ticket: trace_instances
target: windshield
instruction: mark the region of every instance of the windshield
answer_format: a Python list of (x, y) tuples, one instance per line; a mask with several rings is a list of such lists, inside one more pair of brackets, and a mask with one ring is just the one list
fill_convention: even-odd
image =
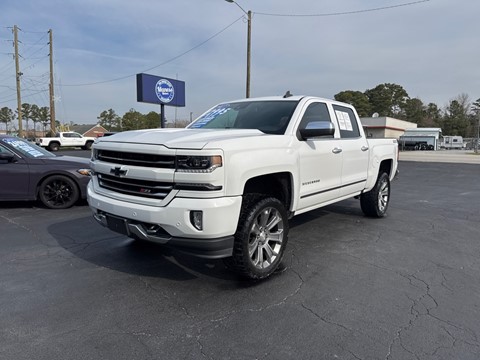
[(24, 156), (29, 158), (50, 157), (54, 157), (57, 156), (40, 147), (32, 143), (20, 138), (12, 137), (1, 138), (1, 142), (9, 145), (11, 149)]
[(284, 101), (245, 101), (234, 103), (226, 103), (218, 105), (207, 112), (190, 124), (187, 128), (229, 129), (257, 129), (265, 133), (272, 134), (284, 134), (293, 113), (299, 101)]

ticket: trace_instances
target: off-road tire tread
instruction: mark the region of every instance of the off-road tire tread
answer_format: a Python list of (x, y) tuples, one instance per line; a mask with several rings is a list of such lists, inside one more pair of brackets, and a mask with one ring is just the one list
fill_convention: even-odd
[[(249, 217), (252, 213), (252, 208), (260, 205), (264, 202), (276, 201), (278, 204), (283, 206), (278, 199), (272, 197), (268, 197), (262, 194), (246, 194), (243, 197), (239, 220), (236, 232), (234, 236), (235, 237), (232, 256), (223, 260), (227, 268), (234, 271), (243, 277), (251, 279), (260, 279), (268, 277), (274, 270), (261, 274), (252, 271), (246, 263), (243, 254), (243, 246), (242, 241), (239, 240), (249, 235), (250, 228), (244, 224), (250, 224)], [(285, 235), (281, 252), (278, 263), (278, 265), (281, 261), (288, 237), (288, 217), (284, 209), (285, 220), (284, 223), (284, 229)]]
[[(381, 172), (378, 176), (377, 180), (374, 187), (368, 192), (362, 194), (360, 198), (361, 209), (366, 216), (371, 217), (379, 218), (384, 217), (386, 213), (386, 209), (382, 212), (379, 211), (378, 206), (378, 193), (382, 182), (382, 178), (386, 177), (390, 187), (389, 179), (387, 173)], [(389, 198), (390, 201), (390, 195)], [(387, 206), (388, 209), (388, 203)]]

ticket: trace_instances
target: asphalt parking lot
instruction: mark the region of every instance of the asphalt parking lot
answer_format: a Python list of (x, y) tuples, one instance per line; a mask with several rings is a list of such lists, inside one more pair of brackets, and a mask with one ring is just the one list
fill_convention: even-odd
[(296, 217), (291, 222), (289, 241), (281, 270), (265, 281), (251, 282), (237, 278), (226, 269), (221, 261), (209, 261), (193, 258), (152, 245), (132, 241), (96, 225), (86, 204), (62, 211), (47, 210), (32, 203), (0, 203), (0, 359), (116, 359), (480, 359), (480, 166), (474, 164), (432, 163), (400, 161), (400, 177), (392, 185), (392, 195), (388, 216), (382, 220), (363, 217), (358, 201), (353, 199)]

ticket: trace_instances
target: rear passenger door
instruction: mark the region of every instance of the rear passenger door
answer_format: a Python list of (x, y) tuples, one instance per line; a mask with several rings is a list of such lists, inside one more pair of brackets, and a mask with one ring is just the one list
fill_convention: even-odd
[(81, 135), (77, 133), (63, 133), (62, 145), (65, 146), (80, 146), (83, 144)]
[(333, 104), (333, 108), (340, 132), (339, 147), (341, 148), (343, 156), (342, 173), (342, 181), (341, 196), (353, 195), (364, 189), (366, 183), (368, 170), (369, 154), (370, 149), (364, 135), (359, 126), (358, 118), (353, 110), (349, 107)]
[[(339, 149), (340, 143), (340, 139), (333, 137), (324, 137), (310, 138), (303, 141), (297, 131), (297, 138), (299, 142), (299, 172), (300, 176), (299, 183), (299, 198), (296, 212), (299, 213), (310, 210), (339, 197), (341, 184), (342, 159), (343, 155)], [(309, 123), (322, 122), (332, 123), (332, 121), (327, 104), (313, 100), (306, 103), (304, 112), (301, 119), (298, 129), (307, 128)]]

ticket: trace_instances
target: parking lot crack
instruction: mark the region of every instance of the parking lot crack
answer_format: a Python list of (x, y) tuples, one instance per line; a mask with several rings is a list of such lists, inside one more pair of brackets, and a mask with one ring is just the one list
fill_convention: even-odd
[(445, 274), (442, 270), (441, 274), (442, 276), (441, 286), (442, 286), (446, 289), (450, 291), (451, 293), (455, 292), (448, 286), (447, 281), (447, 279)]
[(353, 330), (341, 324), (337, 323), (322, 316), (316, 312), (312, 309), (308, 307), (303, 303), (301, 303), (301, 306), (306, 310), (319, 319), (323, 322), (324, 322), (330, 325), (335, 325), (333, 326), (339, 327), (347, 331), (352, 332)]
[(360, 360), (364, 360), (363, 359), (355, 354), (351, 351), (347, 349), (346, 351), (350, 354), (356, 359)]
[[(440, 306), (437, 301), (431, 294), (431, 286), (425, 281), (414, 274), (411, 275), (405, 275), (405, 277), (409, 279), (412, 286), (424, 290), (423, 294), (419, 296), (416, 300), (409, 298), (412, 302), (411, 313), (414, 317), (410, 322), (412, 324), (421, 316), (426, 316), (431, 318), (450, 327), (459, 331), (472, 339), (474, 341), (470, 341), (467, 339), (461, 339), (464, 343), (477, 348), (480, 348), (477, 335), (473, 330), (459, 326), (453, 322), (441, 318), (432, 312)], [(459, 338), (454, 336), (452, 331), (450, 331), (444, 326), (440, 326), (453, 340), (453, 346), (455, 346), (456, 342), (460, 340)], [(442, 271), (442, 275), (443, 279), (441, 283), (445, 282), (445, 276)], [(442, 286), (452, 291), (451, 289), (442, 284)], [(420, 304), (422, 305), (424, 310), (421, 309)], [(441, 349), (440, 346), (437, 351)], [(403, 329), (407, 331), (407, 328)]]
[(13, 219), (2, 215), (0, 215), (0, 218), (4, 219), (6, 221), (10, 224), (14, 225), (17, 227), (27, 231), (29, 233), (33, 236), (33, 238), (41, 244), (45, 246), (49, 246), (48, 245), (42, 242), (41, 239), (36, 232), (29, 227), (21, 223), (20, 223)]
[(221, 317), (214, 319), (209, 320), (212, 323), (221, 322), (227, 319), (236, 314), (247, 312), (260, 312), (276, 307), (282, 306), (286, 304), (288, 300), (297, 295), (301, 290), (305, 282), (301, 275), (293, 269), (289, 269), (300, 279), (300, 281), (296, 288), (292, 292), (288, 294), (281, 300), (277, 302), (260, 307), (256, 308), (250, 308), (238, 310), (233, 310), (229, 312)]
[[(407, 324), (399, 327), (395, 333), (393, 338), (388, 347), (388, 350), (384, 360), (390, 359), (392, 355), (393, 346), (397, 343), (404, 351), (412, 355), (417, 359), (419, 359), (419, 357), (411, 351), (405, 347), (402, 341), (402, 333), (406, 332), (413, 326), (415, 321), (417, 320), (420, 315), (420, 311), (418, 309), (418, 299), (413, 299), (406, 295), (410, 302), (411, 300), (410, 313), (410, 318)], [(403, 276), (408, 278), (405, 275)]]
[(447, 349), (446, 350), (454, 348), (456, 344), (457, 340), (445, 327), (441, 326), (441, 327), (447, 335), (451, 338), (452, 342), (451, 346), (448, 346), (442, 345), (436, 348), (430, 355), (433, 356), (438, 356), (437, 352), (438, 353), (441, 350)]
[(203, 358), (212, 359), (214, 359), (211, 356), (207, 355), (204, 351), (204, 347), (201, 341), (200, 340), (201, 336), (199, 333), (196, 338), (196, 342), (199, 348), (200, 352), (203, 357)]
[(393, 269), (383, 266), (373, 263), (362, 258), (361, 257), (350, 254), (344, 254), (361, 262), (362, 263), (366, 264), (369, 266), (385, 271), (391, 272), (404, 277), (404, 275)]

